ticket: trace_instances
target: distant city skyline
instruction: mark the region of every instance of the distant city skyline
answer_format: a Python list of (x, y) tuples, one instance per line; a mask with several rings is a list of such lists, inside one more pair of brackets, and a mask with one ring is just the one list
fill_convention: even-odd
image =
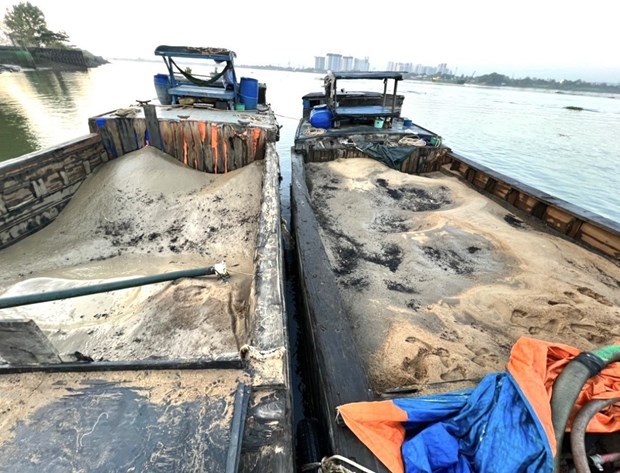
[(324, 72), (329, 70), (336, 72), (356, 71), (363, 72), (371, 70), (380, 70), (399, 72), (406, 72), (421, 75), (453, 75), (452, 70), (447, 67), (447, 63), (440, 63), (436, 66), (424, 65), (420, 63), (415, 64), (411, 62), (406, 63), (400, 62), (388, 61), (386, 68), (381, 68), (371, 67), (369, 57), (360, 58), (356, 58), (338, 53), (330, 52), (323, 56), (320, 55), (314, 56), (314, 70)]
[(339, 53), (328, 53), (324, 56), (314, 56), (314, 69), (318, 71), (325, 71), (329, 70), (334, 71), (360, 71), (364, 72), (370, 70), (369, 57), (359, 58), (351, 56), (346, 56)]
[[(469, 77), (478, 76), (493, 73), (497, 73), (514, 78), (524, 78), (528, 77), (549, 80), (583, 80), (588, 82), (599, 83), (620, 84), (620, 67), (617, 73), (614, 69), (606, 70), (595, 67), (583, 69), (577, 69), (569, 67), (561, 68), (551, 68), (543, 66), (519, 67), (508, 64), (486, 65), (488, 64), (454, 65), (448, 66), (447, 62), (441, 62), (434, 66), (422, 63), (390, 61), (376, 64), (370, 57), (365, 57), (369, 69), (362, 69), (356, 68), (339, 70), (368, 70), (397, 71), (408, 72), (421, 75), (449, 75)], [(307, 64), (294, 64), (290, 62), (283, 64), (268, 63), (271, 65), (304, 69), (313, 68), (318, 71), (325, 71), (330, 69), (327, 65), (327, 55), (347, 57), (340, 53), (328, 53), (322, 56), (314, 55), (314, 66)]]

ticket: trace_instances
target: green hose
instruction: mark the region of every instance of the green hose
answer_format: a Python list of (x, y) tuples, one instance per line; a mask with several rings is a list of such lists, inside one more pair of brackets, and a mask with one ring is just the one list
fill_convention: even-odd
[(610, 362), (620, 361), (620, 345), (611, 345), (604, 347), (600, 348), (592, 352), (592, 353), (600, 358), (607, 364), (612, 363)]
[(213, 266), (200, 268), (189, 269), (172, 272), (119, 280), (110, 282), (53, 291), (0, 298), (0, 309), (15, 307), (38, 303), (77, 297), (111, 291), (185, 278), (212, 275), (216, 274), (225, 279), (228, 275), (224, 262)]

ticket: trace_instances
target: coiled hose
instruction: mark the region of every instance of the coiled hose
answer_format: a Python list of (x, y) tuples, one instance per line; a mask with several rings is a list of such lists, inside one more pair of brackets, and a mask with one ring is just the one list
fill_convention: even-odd
[(604, 367), (613, 362), (620, 361), (620, 345), (610, 345), (591, 352), (583, 352), (568, 363), (554, 383), (551, 401), (552, 419), (557, 447), (557, 451), (554, 463), (554, 472), (559, 472), (562, 444), (569, 417), (575, 403), (583, 387), (589, 378), (599, 373)]
[(576, 471), (578, 473), (590, 473), (590, 469), (588, 463), (588, 459), (585, 447), (585, 435), (587, 427), (590, 421), (599, 411), (620, 401), (620, 398), (615, 398), (611, 399), (599, 399), (591, 401), (581, 409), (574, 419), (571, 431), (571, 449)]

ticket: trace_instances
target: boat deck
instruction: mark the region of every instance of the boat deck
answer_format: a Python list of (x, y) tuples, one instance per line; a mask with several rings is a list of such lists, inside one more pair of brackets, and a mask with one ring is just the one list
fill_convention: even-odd
[(84, 471), (207, 471), (211, 472), (236, 471), (241, 455), (243, 430), (248, 413), (249, 391), (247, 384), (251, 381), (242, 370), (127, 371), (91, 373), (32, 373), (0, 376), (0, 388), (3, 394), (0, 400), (0, 453), (4, 459), (0, 472), (40, 472), (42, 467), (40, 461), (45, 461), (45, 472), (58, 473), (75, 470)]
[(0, 296), (9, 298), (173, 272), (225, 262), (231, 277), (227, 281), (211, 276), (188, 277), (115, 291), (0, 309), (0, 431), (1, 471), (68, 471), (207, 471), (212, 472), (293, 471), (288, 355), (284, 312), (278, 193), (278, 158), (273, 141), (278, 129), (272, 113), (260, 118), (257, 112), (254, 127), (238, 113), (164, 106), (164, 118), (154, 122), (162, 131), (162, 151), (149, 144), (149, 114), (120, 110), (90, 119), (94, 134), (2, 164), (0, 172), (3, 194), (2, 232), (4, 247), (0, 252)]
[(406, 137), (409, 138), (429, 138), (437, 135), (430, 131), (415, 124), (407, 127), (402, 127), (402, 120), (398, 121), (398, 126), (390, 129), (378, 129), (371, 125), (358, 124), (339, 128), (333, 128), (325, 129), (312, 127), (309, 121), (305, 120), (300, 123), (297, 134), (296, 143), (303, 143), (303, 141), (335, 138), (356, 136), (357, 135), (363, 136), (366, 142), (370, 135), (376, 135), (376, 141), (398, 141), (398, 139)]
[(393, 169), (374, 159), (347, 156), (333, 159), (339, 150), (327, 149), (320, 158), (304, 163), (308, 156), (293, 153), (292, 209), (306, 326), (313, 343), (305, 354), (310, 360), (312, 376), (309, 385), (314, 397), (321, 400), (318, 411), (329, 434), (331, 452), (356, 458), (373, 471), (387, 471), (371, 452), (331, 414), (340, 406), (348, 403), (429, 394), (472, 388), (487, 374), (503, 370), (514, 343), (521, 335), (555, 341), (589, 351), (620, 339), (618, 322), (620, 267), (611, 260), (586, 249), (553, 232), (537, 219), (506, 208), (468, 186), (446, 166), (439, 172), (412, 175)]
[[(198, 103), (190, 106), (174, 105), (155, 105), (157, 117), (163, 121), (184, 121), (182, 120), (227, 124), (239, 124), (245, 126), (268, 128), (277, 128), (278, 126), (275, 116), (269, 107), (260, 105), (257, 110), (235, 111), (237, 110), (222, 110), (206, 104), (202, 104)], [(143, 107), (132, 106), (99, 115), (95, 118), (104, 119), (110, 119), (127, 117), (141, 119), (145, 118)]]

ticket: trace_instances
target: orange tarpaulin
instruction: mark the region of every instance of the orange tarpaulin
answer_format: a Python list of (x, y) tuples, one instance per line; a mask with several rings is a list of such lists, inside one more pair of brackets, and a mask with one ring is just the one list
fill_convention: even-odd
[(338, 411), (349, 429), (393, 472), (404, 472), (404, 467), (400, 449), (405, 437), (405, 430), (402, 423), (407, 421), (407, 413), (396, 406), (390, 401), (379, 401), (377, 402), (364, 402), (348, 404), (339, 407)]
[[(507, 369), (515, 379), (517, 383), (538, 417), (546, 433), (554, 456), (556, 452), (555, 438), (552, 424), (550, 403), (553, 383), (567, 363), (582, 352), (571, 346), (523, 337), (513, 345)], [(593, 399), (607, 399), (620, 396), (620, 363), (612, 363), (602, 370), (597, 376), (590, 378), (583, 388), (577, 400), (570, 417), (569, 428), (577, 412), (589, 401)], [(620, 406), (612, 406), (594, 417), (588, 426), (587, 431), (600, 433), (620, 431)]]

